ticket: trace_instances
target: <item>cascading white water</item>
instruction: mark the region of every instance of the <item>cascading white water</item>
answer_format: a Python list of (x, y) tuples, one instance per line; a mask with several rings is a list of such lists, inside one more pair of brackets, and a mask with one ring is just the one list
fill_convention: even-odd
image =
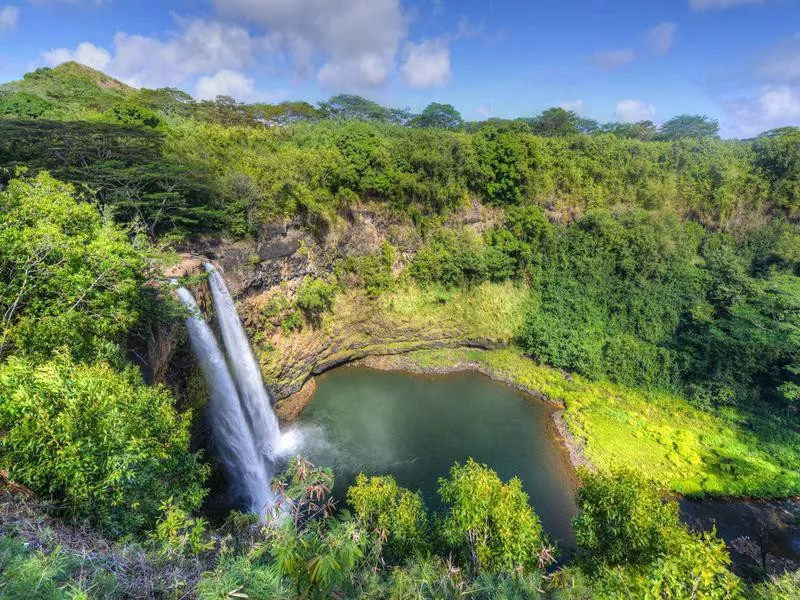
[(210, 327), (199, 315), (198, 307), (191, 293), (182, 287), (176, 291), (180, 301), (193, 312), (186, 320), (190, 346), (201, 367), (210, 393), (210, 417), (215, 453), (223, 464), (234, 492), (238, 497), (238, 503), (257, 514), (263, 514), (273, 503), (274, 499), (270, 487), (271, 463), (264, 460), (258, 451), (234, 382), (222, 352)]
[(270, 468), (275, 459), (280, 441), (280, 432), (277, 417), (273, 411), (269, 394), (265, 388), (259, 366), (253, 354), (245, 331), (238, 316), (235, 305), (222, 276), (213, 265), (207, 263), (203, 266), (209, 274), (209, 282), (215, 311), (233, 376), (245, 414), (247, 415), (256, 449), (262, 454)]

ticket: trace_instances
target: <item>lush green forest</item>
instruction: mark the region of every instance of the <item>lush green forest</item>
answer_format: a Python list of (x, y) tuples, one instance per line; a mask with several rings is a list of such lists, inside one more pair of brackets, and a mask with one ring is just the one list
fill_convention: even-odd
[[(800, 130), (785, 127), (748, 140), (719, 140), (716, 123), (701, 116), (681, 115), (661, 125), (590, 122), (560, 108), (527, 118), (466, 123), (452, 106), (432, 103), (419, 115), (345, 94), (321, 103), (241, 104), (229, 98), (198, 102), (177, 89), (137, 90), (73, 62), (0, 86), (0, 461), (3, 493), (0, 547), (0, 597), (135, 597), (144, 587), (155, 597), (635, 598), (784, 598), (799, 593), (796, 575), (751, 586), (730, 572), (726, 546), (712, 534), (697, 535), (679, 524), (676, 505), (647, 469), (609, 463), (580, 474), (577, 556), (569, 562), (552, 546), (517, 479), (504, 483), (488, 467), (472, 462), (455, 466), (440, 481), (441, 513), (429, 513), (418, 493), (398, 487), (391, 477), (362, 477), (347, 493), (347, 506), (332, 508), (332, 472), (296, 459), (277, 484), (287, 500), (286, 516), (269, 528), (237, 512), (212, 528), (202, 515), (210, 468), (207, 456), (191, 442), (193, 415), (166, 387), (148, 385), (130, 357), (139, 339), (184, 317), (161, 270), (174, 254), (209, 236), (249, 240), (271, 222), (293, 220), (322, 239), (357, 206), (369, 203), (413, 224), (423, 244), (403, 260), (388, 242), (375, 255), (341, 256), (325, 277), (310, 278), (268, 315), (285, 334), (316, 326), (352, 284), (372, 302), (410, 288), (468, 298), (485, 284), (513, 284), (523, 297), (521, 326), (513, 333), (514, 348), (531, 359), (655, 404), (667, 394), (747, 437), (754, 454), (719, 460), (723, 483), (713, 488), (689, 481), (678, 490), (732, 496), (784, 497), (800, 494)], [(481, 233), (451, 224), (449, 214), (475, 201), (497, 215)], [(103, 549), (98, 561), (57, 540), (85, 525)], [(775, 470), (752, 474), (756, 451), (768, 455)]]

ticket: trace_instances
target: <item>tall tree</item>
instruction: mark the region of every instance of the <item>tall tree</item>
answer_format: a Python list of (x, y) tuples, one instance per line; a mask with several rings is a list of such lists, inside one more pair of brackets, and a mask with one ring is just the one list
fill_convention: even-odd
[(533, 133), (539, 135), (550, 137), (563, 137), (580, 133), (581, 118), (574, 112), (558, 107), (553, 107), (544, 111), (536, 117), (526, 120), (529, 124)]
[(358, 95), (341, 94), (331, 98), (327, 101), (319, 104), (319, 109), (326, 118), (338, 119), (372, 121), (391, 121), (391, 111), (375, 102)]
[(431, 103), (425, 108), (421, 114), (411, 119), (410, 126), (445, 129), (456, 129), (462, 127), (464, 122), (460, 113), (451, 104)]
[(702, 115), (691, 115), (684, 114), (675, 117), (665, 122), (661, 127), (659, 131), (660, 137), (667, 140), (674, 140), (682, 138), (693, 138), (718, 137), (719, 129), (718, 121)]
[(643, 140), (644, 141), (655, 139), (658, 132), (654, 123), (650, 120), (646, 120), (635, 123), (623, 123), (615, 122), (603, 124), (602, 131), (614, 134), (619, 137)]

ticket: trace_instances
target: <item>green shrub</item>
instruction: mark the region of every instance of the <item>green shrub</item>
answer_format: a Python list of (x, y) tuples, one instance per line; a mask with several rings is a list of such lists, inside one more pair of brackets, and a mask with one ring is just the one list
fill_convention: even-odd
[(229, 553), (223, 553), (215, 570), (204, 572), (194, 591), (200, 600), (224, 600), (232, 598), (256, 598), (260, 600), (282, 600), (287, 597), (278, 567), (273, 563), (269, 563), (257, 553), (250, 555), (233, 555)]
[(333, 485), (333, 476), (329, 469), (318, 468), (299, 457), (295, 457), (285, 472), (274, 483), (285, 502), (274, 511), (275, 522), (268, 532), (267, 547), (280, 575), (291, 584), (298, 596), (324, 598), (347, 595), (352, 589), (356, 575), (360, 571), (367, 549), (374, 540), (355, 521), (347, 517), (337, 518), (333, 516), (333, 505), (330, 495)]
[(394, 282), (392, 267), (396, 250), (390, 243), (383, 241), (380, 254), (369, 254), (361, 256), (348, 256), (345, 260), (343, 266), (344, 270), (358, 277), (368, 298), (377, 298), (381, 293), (392, 290)]
[(5, 94), (0, 91), (0, 116), (5, 117), (20, 117), (30, 119), (36, 119), (42, 116), (53, 107), (51, 103), (35, 95), (25, 92), (21, 92)]
[(105, 220), (93, 205), (76, 200), (74, 189), (43, 173), (32, 179), (14, 179), (0, 194), (0, 310), (5, 316), (0, 323), (0, 358), (14, 352), (47, 358), (56, 347), (67, 346), (77, 358), (90, 358), (106, 352), (108, 342), (117, 342), (139, 318), (140, 290), (147, 264), (146, 254), (132, 245), (122, 229)]
[(753, 586), (751, 593), (751, 597), (755, 600), (782, 600), (800, 597), (800, 571), (794, 571), (778, 576), (773, 576), (763, 582)]
[(26, 544), (20, 540), (6, 536), (0, 536), (0, 597), (10, 600), (21, 600), (31, 598), (46, 600), (77, 600), (86, 598), (101, 599), (111, 599), (117, 597), (117, 583), (114, 576), (88, 561), (84, 561), (59, 549), (49, 553), (29, 550)]
[(284, 333), (288, 334), (295, 331), (301, 331), (303, 324), (301, 316), (299, 312), (295, 310), (290, 313), (281, 319), (281, 327)]
[(376, 532), (379, 539), (384, 540), (384, 553), (389, 560), (400, 562), (415, 555), (423, 553), (430, 548), (427, 516), (421, 495), (399, 487), (392, 476), (379, 476), (367, 477), (363, 473), (358, 475), (354, 485), (347, 490), (347, 501), (360, 525), (366, 530)]
[(197, 509), (204, 496), (203, 483), (208, 470), (189, 449), (190, 413), (177, 414), (172, 396), (163, 388), (146, 386), (133, 366), (121, 373), (102, 363), (87, 365), (72, 362), (69, 358), (61, 356), (39, 365), (13, 357), (0, 367), (0, 456), (11, 477), (44, 496), (53, 497), (67, 516), (88, 519), (112, 535), (140, 532), (153, 527), (165, 501), (172, 496), (175, 506), (185, 511)]
[(725, 543), (712, 533), (697, 535), (680, 532), (672, 542), (669, 554), (659, 560), (643, 582), (643, 592), (651, 597), (666, 598), (702, 598), (710, 600), (721, 600), (743, 598), (741, 580), (730, 571), (731, 562)]
[(536, 571), (540, 566), (540, 560), (548, 546), (539, 518), (529, 504), (527, 494), (523, 492), (520, 480), (516, 477), (504, 484), (495, 472), (469, 458), (464, 465), (455, 464), (451, 470), (449, 479), (440, 479), (439, 493), (446, 508), (446, 513), (441, 523), (441, 534), (444, 541), (457, 555), (462, 564), (470, 566), (473, 572), (513, 573), (518, 569), (528, 572)]
[(208, 522), (204, 518), (191, 516), (184, 510), (174, 504), (172, 496), (160, 506), (162, 514), (150, 536), (159, 546), (161, 551), (180, 555), (195, 556), (214, 548), (215, 542), (207, 537)]
[(477, 235), (468, 230), (439, 229), (415, 257), (410, 266), (410, 274), (421, 283), (439, 283), (445, 286), (472, 285), (484, 280), (486, 276), (486, 267), (483, 242)]
[(319, 319), (323, 313), (331, 310), (336, 289), (336, 285), (327, 283), (323, 279), (307, 276), (300, 285), (297, 292), (296, 305), (310, 320), (315, 321)]
[(592, 570), (604, 566), (627, 565), (640, 566), (650, 564), (660, 556), (667, 553), (669, 541), (679, 527), (677, 502), (662, 500), (656, 488), (632, 472), (624, 471), (613, 473), (592, 473), (584, 469), (579, 473), (582, 483), (576, 497), (579, 512), (573, 522), (582, 559)]

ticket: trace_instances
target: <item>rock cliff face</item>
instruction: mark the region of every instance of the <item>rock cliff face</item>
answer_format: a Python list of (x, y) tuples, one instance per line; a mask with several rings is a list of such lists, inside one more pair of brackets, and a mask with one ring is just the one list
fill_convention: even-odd
[[(298, 220), (266, 225), (255, 240), (233, 242), (222, 239), (206, 239), (192, 245), (180, 264), (166, 273), (172, 277), (202, 273), (202, 262), (211, 261), (220, 268), (232, 293), (237, 300), (240, 314), (254, 344), (267, 383), (276, 399), (281, 400), (301, 390), (310, 377), (338, 365), (373, 355), (396, 354), (418, 349), (459, 346), (498, 347), (506, 340), (486, 338), (464, 330), (457, 318), (420, 319), (398, 315), (380, 300), (369, 300), (362, 294), (347, 291), (338, 297), (331, 316), (324, 317), (320, 323), (306, 325), (301, 332), (286, 333), (263, 317), (265, 302), (277, 294), (290, 299), (306, 276), (326, 276), (344, 258), (379, 253), (383, 242), (389, 242), (396, 250), (395, 269), (400, 270), (415, 254), (422, 243), (421, 235), (409, 219), (391, 215), (382, 207), (367, 206), (351, 210), (327, 229), (324, 235), (314, 234)], [(150, 345), (147, 363), (153, 380), (167, 383), (183, 397), (188, 386), (186, 366), (182, 363), (188, 359), (180, 326), (164, 328)], [(500, 214), (473, 202), (450, 217), (450, 225), (461, 226), (481, 232), (496, 223)], [(205, 285), (199, 285), (193, 290), (202, 309), (206, 310), (213, 324)]]

